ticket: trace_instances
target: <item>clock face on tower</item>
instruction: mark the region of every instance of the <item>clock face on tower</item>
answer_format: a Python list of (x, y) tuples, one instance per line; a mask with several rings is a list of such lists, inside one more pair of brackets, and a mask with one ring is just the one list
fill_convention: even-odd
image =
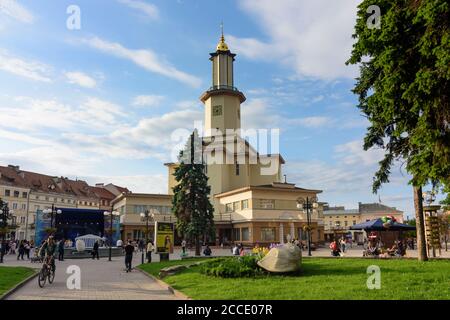
[(212, 109), (213, 116), (221, 116), (222, 114), (222, 106), (220, 105), (216, 105), (218, 106), (213, 106), (213, 111)]

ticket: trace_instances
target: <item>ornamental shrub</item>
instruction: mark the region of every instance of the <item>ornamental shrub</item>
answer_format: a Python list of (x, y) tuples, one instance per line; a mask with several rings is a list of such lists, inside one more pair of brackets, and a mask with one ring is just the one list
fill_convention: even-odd
[(265, 272), (257, 265), (258, 257), (251, 255), (239, 257), (220, 258), (211, 260), (201, 264), (200, 273), (211, 276), (227, 278), (250, 277), (265, 274)]

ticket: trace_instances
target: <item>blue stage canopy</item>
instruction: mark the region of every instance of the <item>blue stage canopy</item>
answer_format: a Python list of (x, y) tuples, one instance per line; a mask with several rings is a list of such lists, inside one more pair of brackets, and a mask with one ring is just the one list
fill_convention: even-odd
[(379, 219), (377, 219), (358, 224), (354, 225), (350, 227), (351, 230), (355, 230), (376, 231), (403, 231), (416, 230), (416, 227), (414, 226), (409, 225), (396, 222), (392, 223), (389, 228), (384, 227), (383, 222), (380, 217)]

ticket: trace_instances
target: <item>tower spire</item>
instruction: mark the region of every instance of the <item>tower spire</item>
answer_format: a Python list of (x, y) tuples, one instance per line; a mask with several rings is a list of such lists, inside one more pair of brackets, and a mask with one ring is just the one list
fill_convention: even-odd
[(229, 51), (229, 49), (226, 43), (225, 44), (224, 29), (223, 21), (222, 21), (220, 26), (221, 28), (221, 37), (218, 45), (217, 46), (217, 51)]

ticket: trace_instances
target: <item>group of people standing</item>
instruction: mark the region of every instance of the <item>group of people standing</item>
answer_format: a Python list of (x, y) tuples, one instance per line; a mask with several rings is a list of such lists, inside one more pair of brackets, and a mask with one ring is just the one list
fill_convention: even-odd
[(25, 260), (25, 257), (30, 260), (30, 253), (34, 247), (33, 241), (23, 240), (10, 240), (8, 241), (4, 240), (0, 242), (0, 261), (3, 261), (4, 256), (9, 255), (17, 255), (17, 260)]

